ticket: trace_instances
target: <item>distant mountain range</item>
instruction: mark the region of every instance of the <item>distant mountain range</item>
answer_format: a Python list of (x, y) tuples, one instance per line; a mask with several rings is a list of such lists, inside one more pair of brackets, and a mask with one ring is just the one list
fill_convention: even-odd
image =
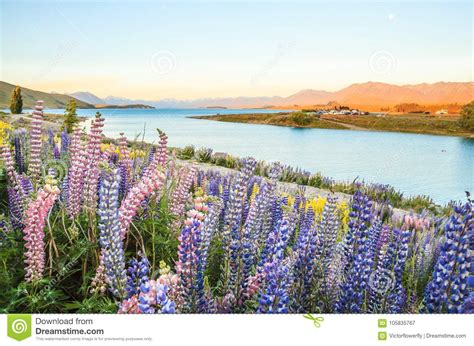
[(107, 103), (104, 100), (89, 92), (76, 92), (72, 93), (66, 94), (89, 104), (95, 105), (99, 104), (103, 104)]
[[(309, 89), (303, 90), (287, 97), (274, 96), (270, 97), (239, 97), (217, 98), (203, 98), (190, 100), (168, 99), (155, 100), (133, 99), (111, 96), (101, 98), (89, 92), (84, 91), (67, 94), (47, 93), (22, 87), (22, 92), (25, 108), (32, 108), (36, 99), (43, 99), (48, 108), (64, 108), (71, 98), (77, 99), (78, 108), (102, 108), (110, 106), (125, 108), (144, 108), (148, 107), (165, 108), (298, 108), (313, 107), (319, 105), (344, 105), (369, 110), (378, 110), (383, 107), (388, 108), (402, 104), (435, 105), (443, 105), (454, 104), (463, 105), (474, 100), (474, 82), (440, 82), (432, 84), (401, 85), (395, 85), (377, 82), (353, 84), (336, 92)], [(0, 81), (0, 108), (9, 108), (10, 98), (15, 85)]]
[(354, 84), (335, 92), (307, 89), (286, 97), (275, 96), (271, 97), (240, 97), (218, 98), (203, 98), (191, 100), (168, 99), (154, 100), (132, 99), (110, 96), (102, 99), (88, 92), (77, 92), (70, 95), (88, 103), (94, 103), (122, 105), (131, 104), (144, 104), (159, 108), (196, 108), (215, 107), (238, 108), (276, 108), (313, 106), (327, 104), (331, 102), (354, 107), (391, 107), (399, 104), (414, 103), (421, 105), (466, 104), (474, 99), (474, 82), (440, 82), (432, 84), (397, 85), (375, 82)]

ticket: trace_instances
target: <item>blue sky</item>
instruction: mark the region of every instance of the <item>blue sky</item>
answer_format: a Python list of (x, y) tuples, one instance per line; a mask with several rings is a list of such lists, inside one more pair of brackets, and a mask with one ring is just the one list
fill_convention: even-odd
[(280, 2), (238, 3), (200, 2), (170, 3), (113, 1), (101, 2), (53, 2), (1, 1), (1, 80), (46, 91), (71, 92), (85, 89), (102, 97), (110, 95), (147, 99), (274, 95), (286, 96), (304, 88), (336, 90), (356, 82), (377, 81), (399, 84), (444, 81), (472, 81), (473, 51), (472, 5), (468, 3), (307, 3)]

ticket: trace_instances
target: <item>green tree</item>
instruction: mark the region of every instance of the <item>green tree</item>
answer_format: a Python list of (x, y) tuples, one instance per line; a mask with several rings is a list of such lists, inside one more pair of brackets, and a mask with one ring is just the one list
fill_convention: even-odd
[(78, 119), (76, 109), (77, 108), (76, 101), (75, 99), (71, 99), (66, 107), (65, 112), (64, 128), (65, 128), (68, 133), (70, 133), (73, 131), (75, 124), (79, 123), (78, 122)]
[(312, 122), (313, 118), (310, 114), (303, 112), (294, 112), (290, 117), (291, 120), (299, 126), (306, 126), (310, 124)]
[(21, 114), (23, 107), (23, 103), (21, 93), (21, 89), (18, 85), (13, 91), (11, 99), (10, 110), (12, 114)]
[(460, 120), (460, 125), (465, 129), (470, 131), (474, 131), (474, 101), (471, 101), (471, 102), (463, 106), (463, 107), (460, 114), (461, 115)]

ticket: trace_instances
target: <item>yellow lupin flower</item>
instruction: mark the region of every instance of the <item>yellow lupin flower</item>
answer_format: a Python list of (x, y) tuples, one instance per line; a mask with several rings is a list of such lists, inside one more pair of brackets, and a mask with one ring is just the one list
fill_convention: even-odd
[(109, 147), (110, 149), (110, 143), (102, 143), (100, 146), (100, 148), (101, 152), (105, 152)]
[(295, 197), (291, 195), (288, 195), (286, 196), (288, 200), (288, 206), (293, 207), (295, 203)]
[(258, 185), (259, 184), (254, 184), (252, 189), (252, 193), (250, 199), (252, 201), (254, 200), (258, 193), (259, 193), (260, 189)]
[(349, 220), (349, 216), (350, 210), (349, 212), (349, 207), (346, 201), (342, 201), (342, 202), (337, 204), (337, 209), (340, 215), (341, 220), (342, 224), (344, 230), (347, 229)]
[(145, 151), (137, 149), (135, 149), (130, 152), (130, 158), (134, 159), (139, 157), (141, 158), (145, 157)]
[(327, 199), (324, 197), (317, 196), (319, 197), (307, 201), (306, 206), (306, 211), (311, 205), (311, 209), (312, 207), (314, 213), (315, 219), (320, 217), (322, 215), (324, 208)]
[(2, 145), (6, 143), (8, 139), (8, 132), (12, 130), (12, 129), (11, 125), (5, 122), (1, 121), (0, 122), (0, 145)]

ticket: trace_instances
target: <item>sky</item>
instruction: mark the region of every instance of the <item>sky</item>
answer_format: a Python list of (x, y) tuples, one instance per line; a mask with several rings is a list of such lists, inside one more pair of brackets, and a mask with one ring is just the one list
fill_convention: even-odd
[(89, 91), (101, 97), (112, 95), (130, 98), (155, 100), (166, 98), (189, 99), (205, 97), (264, 96), (287, 96), (303, 89), (313, 89), (335, 91), (354, 83), (377, 81), (395, 84), (433, 83), (439, 81), (469, 82), (473, 80), (473, 6), (469, 3), (414, 3), (266, 2), (184, 2), (90, 1), (74, 2), (16, 1), (0, 0), (0, 57), (0, 80), (38, 90), (62, 92)]

